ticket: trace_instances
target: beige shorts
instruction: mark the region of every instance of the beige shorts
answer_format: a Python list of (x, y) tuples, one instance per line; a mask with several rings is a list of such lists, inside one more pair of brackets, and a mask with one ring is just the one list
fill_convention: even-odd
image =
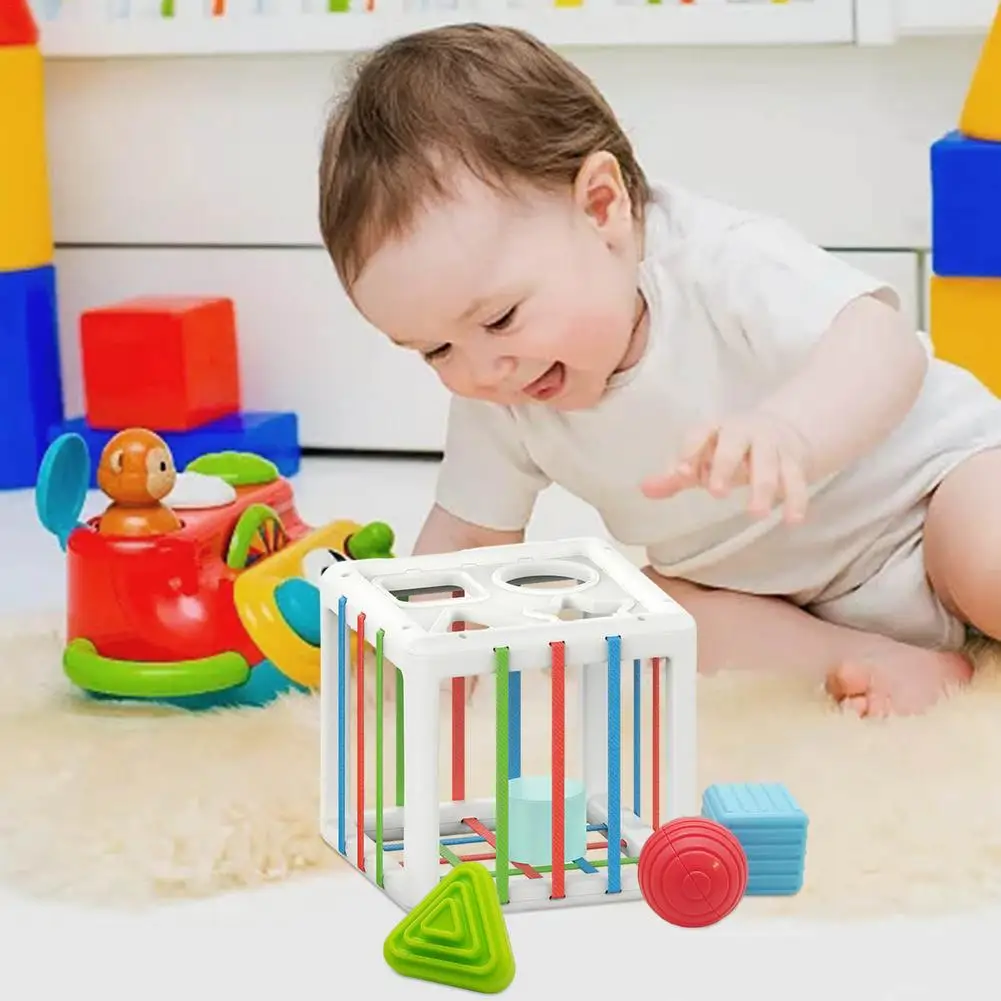
[(947, 610), (933, 589), (926, 572), (922, 531), (918, 531), (897, 547), (879, 569), (859, 586), (841, 596), (810, 605), (808, 610), (821, 619), (865, 631), (876, 632), (920, 647), (947, 650), (959, 650), (967, 637), (967, 626)]

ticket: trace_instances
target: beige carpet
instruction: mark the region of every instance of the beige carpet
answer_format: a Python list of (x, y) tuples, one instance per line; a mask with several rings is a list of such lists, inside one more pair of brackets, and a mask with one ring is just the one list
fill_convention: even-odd
[[(29, 893), (120, 906), (144, 905), (170, 897), (207, 895), (329, 868), (338, 864), (316, 835), (318, 723), (314, 699), (293, 696), (269, 708), (195, 715), (169, 710), (137, 710), (87, 702), (65, 685), (60, 669), (58, 623), (34, 622), (0, 628), (0, 881)], [(972, 687), (921, 719), (861, 722), (833, 711), (821, 694), (773, 679), (733, 675), (700, 681), (700, 782), (771, 780), (786, 782), (810, 816), (806, 886), (797, 898), (747, 901), (744, 906), (764, 914), (840, 917), (956, 911), (1001, 900), (1001, 672), (987, 660)], [(525, 734), (546, 733), (545, 708), (541, 691), (527, 693)], [(492, 693), (484, 686), (470, 709), (473, 733), (478, 715), (492, 713)], [(472, 785), (487, 781), (493, 763), (486, 753), (473, 769)], [(545, 750), (528, 736), (526, 763)]]

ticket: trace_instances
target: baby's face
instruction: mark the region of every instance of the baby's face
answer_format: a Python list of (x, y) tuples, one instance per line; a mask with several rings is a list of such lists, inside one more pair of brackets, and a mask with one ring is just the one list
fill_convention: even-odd
[(368, 262), (351, 294), (367, 319), (399, 345), (420, 352), (453, 394), (509, 405), (540, 402), (565, 411), (593, 406), (602, 397), (611, 374), (637, 361), (646, 331), (635, 331), (641, 302), (637, 290), (638, 236), (615, 165), (603, 174), (599, 163), (593, 178), (580, 177), (574, 191), (561, 195), (531, 190), (516, 199), (496, 192), (466, 174), (456, 181), (454, 199), (425, 209), (406, 236), (383, 245)]

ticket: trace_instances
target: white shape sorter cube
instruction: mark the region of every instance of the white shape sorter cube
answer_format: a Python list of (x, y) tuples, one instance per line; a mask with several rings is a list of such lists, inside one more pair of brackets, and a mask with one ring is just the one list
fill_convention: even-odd
[[(407, 911), (420, 902), (451, 866), (466, 858), (489, 859), (502, 904), (512, 910), (639, 898), (636, 861), (643, 844), (659, 823), (698, 813), (696, 765), (696, 632), (693, 618), (608, 543), (594, 538), (471, 549), (451, 554), (335, 563), (321, 575), (321, 834), (328, 843)], [(549, 667), (550, 760), (552, 866), (530, 865), (508, 855), (511, 815), (529, 815), (511, 807), (521, 769), (521, 678)], [(465, 798), (465, 682), (475, 676), (494, 676), (493, 797)], [(561, 858), (568, 843), (581, 844), (579, 832), (566, 833), (564, 812), (567, 744), (580, 755), (588, 831), (608, 840), (588, 843), (589, 857)], [(394, 796), (384, 788), (385, 729), (383, 705), (366, 721), (373, 689), (381, 693), (384, 663), (397, 668), (395, 760), (398, 770)], [(632, 809), (623, 805), (622, 758), (623, 665), (631, 665), (634, 720)], [(439, 752), (444, 730), (442, 683), (452, 679), (452, 798), (440, 800)], [(641, 765), (640, 700), (648, 661), (651, 694), (649, 770)], [(576, 728), (567, 721), (567, 676), (572, 672), (579, 691)], [(374, 672), (351, 651), (360, 632), (365, 650), (377, 649)], [(641, 818), (640, 770), (648, 773), (651, 817)], [(477, 842), (493, 855), (462, 856), (463, 847)], [(375, 806), (367, 809), (375, 785)]]

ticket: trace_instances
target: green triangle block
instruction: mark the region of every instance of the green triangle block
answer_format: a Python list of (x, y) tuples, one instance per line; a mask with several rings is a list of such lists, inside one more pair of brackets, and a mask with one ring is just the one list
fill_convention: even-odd
[[(432, 961), (450, 963), (455, 959), (457, 950), (464, 955), (477, 956), (484, 951), (484, 943), (481, 922), (469, 920), (466, 915), (477, 911), (478, 904), (468, 885), (461, 883), (454, 886), (445, 901), (431, 901), (432, 912), (414, 923), (407, 923), (402, 930), (402, 945), (408, 950)], [(455, 941), (444, 942), (441, 935), (432, 930), (428, 936), (427, 924), (429, 917), (441, 907), (442, 903), (451, 904), (456, 910), (456, 930)]]
[(423, 920), (419, 929), (420, 936), (430, 941), (436, 941), (443, 944), (462, 945), (464, 934), (461, 914), (456, 900), (449, 897), (440, 901)]
[(492, 875), (481, 863), (469, 862), (457, 866), (419, 903), (404, 918), (390, 933), (384, 944), (384, 957), (389, 966), (399, 975), (482, 993), (500, 993), (510, 985), (515, 976), (515, 964), (505, 921)]

